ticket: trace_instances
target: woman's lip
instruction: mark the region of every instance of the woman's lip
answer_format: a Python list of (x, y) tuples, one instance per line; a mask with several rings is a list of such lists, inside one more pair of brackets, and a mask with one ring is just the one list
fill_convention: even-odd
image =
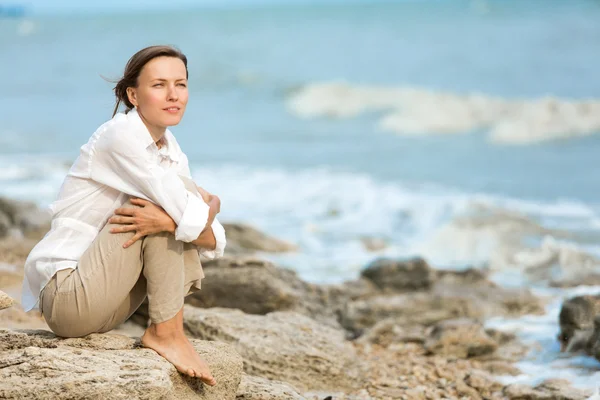
[(162, 110), (169, 111), (178, 111), (181, 109), (178, 107), (167, 107), (169, 108), (165, 108)]

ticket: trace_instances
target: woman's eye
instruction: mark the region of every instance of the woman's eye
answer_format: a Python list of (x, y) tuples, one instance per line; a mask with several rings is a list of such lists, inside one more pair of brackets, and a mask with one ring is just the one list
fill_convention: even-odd
[(162, 83), (156, 83), (158, 84), (154, 84), (153, 87), (158, 87), (162, 86)]
[(187, 85), (183, 83), (180, 83), (179, 86), (183, 87), (187, 87)]

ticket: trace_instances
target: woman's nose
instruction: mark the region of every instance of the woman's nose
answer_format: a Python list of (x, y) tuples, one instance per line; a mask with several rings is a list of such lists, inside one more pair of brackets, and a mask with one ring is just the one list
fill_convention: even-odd
[(167, 97), (168, 95), (168, 100), (176, 100), (178, 99), (178, 95), (177, 90), (174, 86), (170, 86), (168, 92)]

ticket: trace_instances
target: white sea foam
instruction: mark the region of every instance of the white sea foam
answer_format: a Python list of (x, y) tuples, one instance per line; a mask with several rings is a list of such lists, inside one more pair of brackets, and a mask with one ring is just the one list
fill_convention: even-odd
[(505, 99), (475, 93), (466, 95), (447, 93), (431, 90), (406, 87), (384, 87), (360, 86), (339, 82), (309, 84), (291, 95), (287, 102), (288, 109), (298, 116), (308, 118), (328, 116), (339, 118), (353, 117), (368, 111), (385, 111), (379, 122), (381, 129), (404, 135), (445, 134), (458, 134), (487, 129), (489, 139), (494, 142), (510, 144), (529, 144), (543, 141), (590, 135), (600, 132), (600, 100), (596, 99), (578, 101), (551, 97), (527, 100)]

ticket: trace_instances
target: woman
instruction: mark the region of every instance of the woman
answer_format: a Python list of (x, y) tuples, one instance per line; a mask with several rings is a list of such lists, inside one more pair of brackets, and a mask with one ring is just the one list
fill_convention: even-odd
[[(195, 351), (183, 332), (183, 310), (184, 296), (199, 289), (203, 275), (199, 254), (212, 258), (222, 256), (226, 242), (224, 228), (215, 218), (220, 210), (220, 199), (192, 183), (187, 158), (167, 127), (177, 125), (183, 116), (188, 100), (186, 57), (176, 49), (166, 46), (152, 46), (139, 51), (127, 63), (123, 77), (115, 87), (117, 101), (112, 119), (99, 127), (84, 146), (64, 181), (57, 199), (50, 207), (53, 214), (51, 229), (30, 253), (26, 261), (22, 303), (26, 311), (39, 307), (51, 330), (62, 337), (77, 337), (109, 331), (128, 319), (148, 296), (151, 323), (140, 340), (143, 345), (154, 350), (173, 364), (181, 372), (200, 379), (210, 385), (216, 384), (206, 364)], [(127, 107), (125, 113), (117, 113), (121, 102)]]

